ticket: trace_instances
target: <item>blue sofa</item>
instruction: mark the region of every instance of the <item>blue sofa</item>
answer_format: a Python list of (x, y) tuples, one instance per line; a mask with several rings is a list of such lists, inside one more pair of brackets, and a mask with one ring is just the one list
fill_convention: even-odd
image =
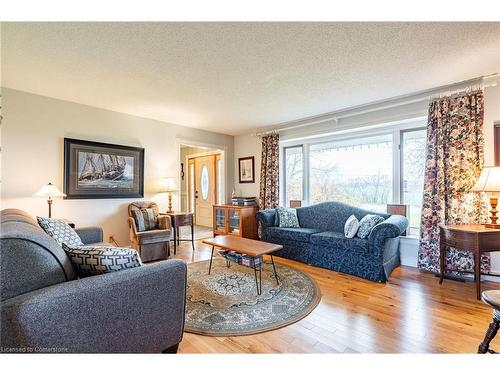
[[(361, 277), (370, 280), (381, 282), (387, 281), (393, 269), (400, 264), (399, 255), (399, 236), (407, 229), (408, 220), (403, 216), (372, 212), (336, 201), (330, 201), (296, 209), (300, 228), (282, 228), (276, 225), (276, 210), (271, 208), (257, 212), (257, 219), (261, 226), (261, 240), (282, 245), (283, 249), (275, 255), (312, 265)], [(344, 225), (349, 216), (354, 215), (359, 221), (367, 214), (378, 214), (386, 219), (382, 222), (375, 226), (366, 240), (356, 237), (347, 239), (344, 235)]]

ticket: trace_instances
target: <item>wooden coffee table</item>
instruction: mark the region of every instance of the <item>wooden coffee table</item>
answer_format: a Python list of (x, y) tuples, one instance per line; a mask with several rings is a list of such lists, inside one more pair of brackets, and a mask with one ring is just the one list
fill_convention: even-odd
[[(213, 254), (216, 247), (246, 255), (255, 258), (265, 255), (270, 255), (273, 270), (277, 285), (279, 285), (279, 281), (272, 253), (282, 249), (281, 245), (274, 244), (256, 240), (229, 235), (221, 235), (211, 239), (202, 240), (201, 242), (212, 246), (212, 248), (210, 260), (208, 274), (210, 274), (211, 270)], [(262, 263), (257, 266), (256, 267), (255, 262), (253, 267), (257, 290), (257, 294), (260, 295), (262, 291), (262, 282), (261, 278), (262, 270)], [(259, 277), (257, 277), (257, 272), (259, 273)]]

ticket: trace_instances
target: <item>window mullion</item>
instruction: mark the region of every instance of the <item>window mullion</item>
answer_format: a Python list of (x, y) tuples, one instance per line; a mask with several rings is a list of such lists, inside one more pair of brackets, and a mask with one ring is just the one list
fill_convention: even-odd
[(310, 177), (309, 168), (309, 144), (304, 144), (303, 147), (303, 197), (303, 201), (305, 205), (309, 205), (309, 175)]
[(402, 203), (402, 198), (401, 194), (402, 184), (401, 161), (402, 149), (401, 139), (402, 135), (400, 129), (395, 129), (393, 132), (393, 192), (392, 196), (393, 202), (391, 203)]

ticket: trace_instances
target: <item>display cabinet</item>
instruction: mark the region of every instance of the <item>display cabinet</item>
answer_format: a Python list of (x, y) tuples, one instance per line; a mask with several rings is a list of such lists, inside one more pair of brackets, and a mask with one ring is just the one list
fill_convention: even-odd
[(214, 235), (233, 235), (246, 238), (257, 239), (258, 237), (257, 222), (255, 216), (259, 208), (258, 206), (216, 205), (215, 205), (213, 207), (213, 229)]

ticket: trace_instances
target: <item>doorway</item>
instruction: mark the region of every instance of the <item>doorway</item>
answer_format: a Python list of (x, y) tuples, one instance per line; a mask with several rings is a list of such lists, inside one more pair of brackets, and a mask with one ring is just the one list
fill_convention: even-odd
[(198, 239), (212, 237), (213, 213), (213, 205), (223, 201), (224, 181), (223, 159), (224, 151), (219, 149), (182, 144), (180, 147), (181, 173), (181, 211), (188, 212), (193, 212), (195, 224), (195, 238)]

